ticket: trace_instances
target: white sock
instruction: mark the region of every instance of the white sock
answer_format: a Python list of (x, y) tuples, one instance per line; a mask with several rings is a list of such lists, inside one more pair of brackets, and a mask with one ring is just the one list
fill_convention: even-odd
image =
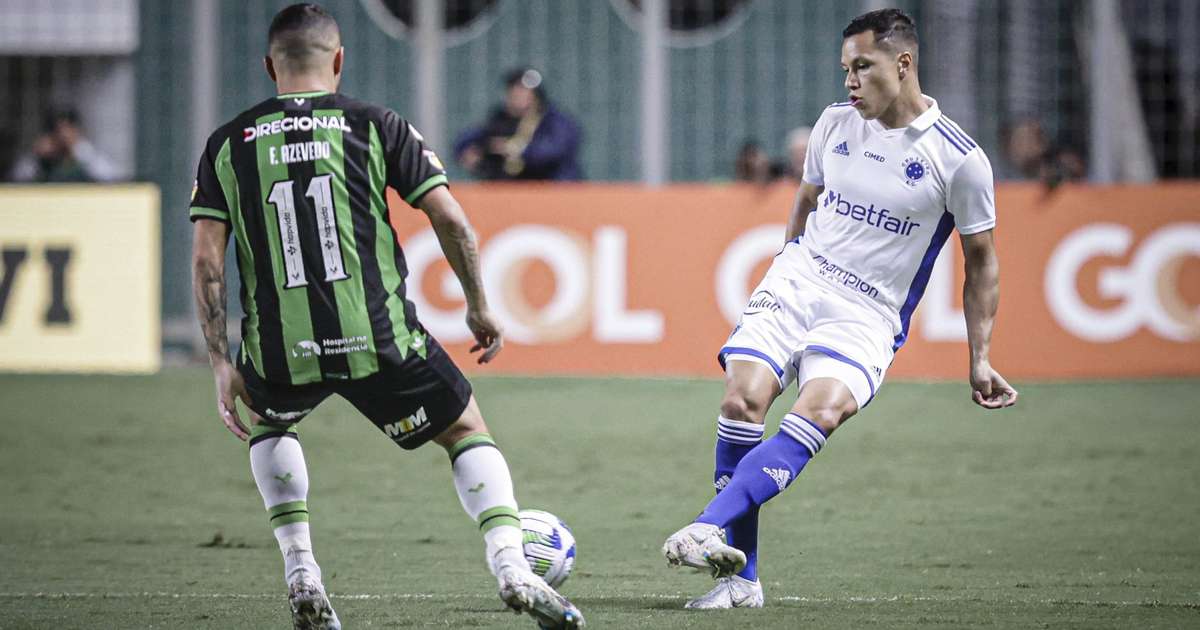
[(478, 434), (464, 439), (451, 448), (451, 457), (455, 487), (462, 506), (469, 516), (478, 523), (483, 534), (489, 569), (494, 573), (502, 566), (511, 565), (529, 569), (522, 550), (523, 539), (511, 477), (506, 461), (490, 436)]
[(285, 581), (290, 584), (301, 571), (306, 571), (317, 580), (321, 580), (321, 572), (313, 554), (308, 521), (308, 513), (306, 501), (309, 483), (302, 448), (293, 433), (283, 437), (271, 437), (254, 442), (250, 448), (251, 470), (269, 515), (269, 520), (285, 563)]

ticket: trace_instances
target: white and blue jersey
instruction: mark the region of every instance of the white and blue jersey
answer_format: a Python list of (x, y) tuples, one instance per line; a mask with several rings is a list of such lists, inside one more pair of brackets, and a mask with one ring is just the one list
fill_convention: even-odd
[[(977, 144), (940, 110), (935, 100), (924, 96), (929, 108), (905, 128), (889, 129), (874, 120), (865, 120), (850, 104), (834, 104), (825, 110), (813, 128), (804, 169), (804, 181), (824, 188), (800, 238), (786, 245), (753, 295), (736, 330), (721, 352), (721, 357), (755, 361), (771, 366), (785, 386), (792, 378), (802, 383), (817, 376), (831, 376), (848, 383), (861, 407), (874, 395), (894, 354), (906, 341), (913, 312), (925, 291), (935, 260), (952, 230), (971, 235), (995, 227), (995, 213), (992, 171), (989, 161)], [(817, 374), (807, 368), (808, 356), (825, 371), (842, 363), (841, 374)]]
[(967, 235), (991, 229), (996, 225), (992, 168), (982, 149), (940, 110), (935, 100), (924, 96), (929, 108), (905, 128), (887, 129), (875, 120), (864, 120), (853, 107), (836, 103), (825, 110), (814, 128), (805, 163), (804, 180), (825, 189), (807, 222), (802, 240), (810, 253), (788, 252), (782, 257), (796, 263), (797, 269), (815, 270), (825, 279), (863, 297), (897, 323), (896, 350), (905, 342), (911, 317), (927, 285), (935, 259), (953, 229)]

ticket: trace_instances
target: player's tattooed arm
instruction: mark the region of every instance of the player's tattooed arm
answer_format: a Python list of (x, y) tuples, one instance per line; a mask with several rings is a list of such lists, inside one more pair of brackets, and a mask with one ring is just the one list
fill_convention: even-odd
[(788, 220), (786, 237), (785, 241), (792, 241), (803, 234), (809, 213), (816, 208), (819, 197), (823, 190), (823, 186), (818, 186), (806, 182), (802, 182), (796, 196), (794, 204)]
[(467, 300), (467, 324), (476, 341), (470, 352), (483, 351), (477, 362), (486, 364), (499, 352), (503, 345), (500, 328), (489, 312), (483, 287), (478, 259), (478, 249), (475, 234), (462, 208), (445, 187), (436, 187), (421, 199), (419, 206), (429, 217), (442, 249), (448, 261), (459, 280)]
[(229, 359), (226, 323), (226, 285), (224, 264), (226, 247), (230, 234), (229, 225), (221, 221), (201, 219), (194, 222), (194, 234), (192, 263), (193, 277), (193, 290), (200, 322), (214, 374), (218, 412), (226, 428), (243, 441), (250, 437), (249, 429), (240, 417), (235, 400), (240, 397), (247, 406), (251, 404), (243, 379)]
[(419, 206), (427, 214), (447, 260), (461, 283), (468, 305), (474, 308), (486, 309), (486, 299), (482, 285), (476, 236), (462, 208), (446, 188), (439, 187), (432, 190), (421, 199)]
[(211, 362), (215, 364), (221, 361), (228, 361), (227, 316), (227, 294), (224, 264), (225, 258), (224, 253), (229, 234), (229, 225), (223, 222), (203, 219), (195, 222), (192, 265), (193, 277), (193, 289), (197, 312)]
[(1017, 393), (990, 364), (990, 340), (999, 301), (999, 264), (995, 249), (993, 231), (989, 230), (961, 237), (964, 256), (965, 276), (963, 291), (964, 313), (967, 327), (970, 356), (972, 396), (976, 403), (988, 409), (1011, 406), (1017, 401)]

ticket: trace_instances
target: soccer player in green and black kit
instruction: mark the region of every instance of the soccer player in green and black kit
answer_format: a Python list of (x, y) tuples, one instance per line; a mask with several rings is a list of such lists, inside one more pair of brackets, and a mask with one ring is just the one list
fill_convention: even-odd
[[(266, 65), (279, 94), (249, 109), (211, 135), (199, 165), (190, 211), (194, 226), (193, 267), (194, 294), (216, 382), (218, 411), (227, 429), (250, 444), (251, 467), (283, 555), (295, 628), (341, 628), (323, 588), (308, 529), (306, 466), (294, 426), (331, 393), (344, 397), (401, 447), (409, 450), (432, 440), (448, 451), (461, 504), (484, 533), (488, 565), (498, 580), (500, 597), (509, 607), (532, 614), (542, 628), (579, 628), (585, 624), (579, 610), (532, 572), (522, 552), (522, 534), (508, 465), (489, 435), (466, 378), (417, 320), (413, 305), (405, 297), (405, 261), (387, 217), (386, 186), (427, 214), (467, 299), (467, 322), (485, 364), (502, 348), (501, 333), (489, 311), (481, 283), (474, 235), (461, 207), (449, 192), (442, 164), (411, 125), (386, 108), (363, 103), (336, 93), (345, 59), (336, 22), (325, 10), (310, 3), (283, 9), (270, 24)], [(227, 348), (224, 253), (232, 233), (242, 282), (242, 346), (232, 361)], [(241, 419), (234, 401), (239, 397), (249, 410), (250, 429)]]

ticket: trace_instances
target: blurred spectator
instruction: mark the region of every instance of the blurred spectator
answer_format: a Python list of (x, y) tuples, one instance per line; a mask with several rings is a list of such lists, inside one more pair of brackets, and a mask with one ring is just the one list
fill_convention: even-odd
[(789, 169), (789, 165), (779, 162), (772, 162), (767, 153), (757, 141), (751, 139), (744, 142), (738, 153), (734, 166), (734, 181), (755, 183), (762, 185), (769, 184), (787, 175)]
[(771, 166), (770, 159), (766, 152), (757, 141), (747, 140), (743, 144), (737, 155), (734, 166), (734, 181), (764, 184), (771, 182)]
[(459, 164), (477, 177), (487, 180), (582, 180), (582, 173), (578, 163), (578, 154), (581, 142), (580, 126), (572, 118), (555, 108), (547, 99), (542, 76), (536, 69), (517, 69), (506, 75), (504, 83), (506, 90), (504, 104), (494, 109), (482, 126), (466, 130), (455, 142), (454, 155)]
[(806, 126), (793, 129), (787, 136), (786, 143), (788, 154), (787, 174), (798, 182), (803, 180), (804, 167), (808, 145), (812, 129)]
[(1009, 127), (1005, 135), (1005, 156), (1008, 163), (1008, 179), (1039, 180), (1049, 188), (1053, 188), (1066, 181), (1080, 180), (1086, 176), (1086, 164), (1079, 153), (1068, 148), (1051, 144), (1040, 122), (1033, 118), (1024, 118)]
[(69, 109), (50, 111), (46, 116), (41, 135), (36, 138), (29, 152), (18, 159), (10, 174), (10, 180), (18, 182), (111, 182), (124, 179), (125, 175), (115, 163), (96, 149), (83, 134), (77, 113)]

